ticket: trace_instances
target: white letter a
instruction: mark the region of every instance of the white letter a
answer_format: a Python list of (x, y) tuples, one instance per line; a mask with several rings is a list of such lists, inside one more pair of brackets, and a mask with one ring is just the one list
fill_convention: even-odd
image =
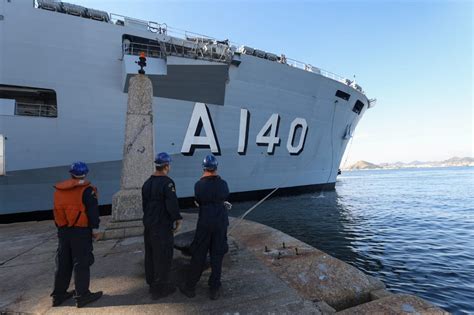
[[(208, 112), (206, 104), (202, 103), (196, 103), (194, 107), (193, 111), (187, 130), (186, 134), (181, 151), (182, 154), (193, 154), (194, 147), (205, 147), (210, 148), (212, 153), (219, 154), (220, 152), (219, 146), (214, 131), (211, 118)], [(201, 126), (203, 130), (204, 128), (205, 136), (200, 136)]]

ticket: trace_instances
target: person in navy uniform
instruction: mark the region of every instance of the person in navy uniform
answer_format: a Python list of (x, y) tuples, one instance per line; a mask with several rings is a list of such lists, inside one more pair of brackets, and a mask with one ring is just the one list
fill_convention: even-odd
[(199, 207), (199, 214), (195, 236), (191, 248), (192, 257), (190, 266), (190, 270), (184, 286), (180, 287), (180, 291), (188, 297), (195, 297), (195, 288), (200, 278), (206, 263), (207, 254), (210, 253), (211, 265), (211, 273), (208, 283), (210, 290), (210, 298), (214, 300), (218, 299), (220, 295), (222, 262), (225, 254), (228, 250), (227, 237), (227, 230), (229, 223), (227, 210), (230, 204), (226, 201), (229, 195), (229, 189), (227, 183), (217, 174), (218, 160), (212, 155), (207, 155), (202, 164), (204, 171), (203, 175), (195, 185), (195, 199), (196, 203)]
[(144, 184), (142, 188), (143, 215), (145, 250), (145, 267), (146, 281), (150, 288), (153, 300), (170, 295), (176, 291), (176, 287), (171, 284), (169, 280), (169, 275), (172, 263), (173, 255), (174, 235), (180, 227), (182, 220), (179, 209), (174, 180), (169, 177), (171, 158), (166, 152), (158, 153), (155, 159), (155, 172)]
[[(90, 267), (94, 261), (92, 240), (99, 238), (98, 228), (100, 222), (97, 195), (97, 189), (85, 178), (89, 170), (86, 164), (82, 162), (74, 162), (70, 168), (71, 178), (55, 185), (53, 214), (58, 231), (58, 247), (56, 257), (56, 269), (54, 283), (54, 289), (52, 293), (52, 306), (57, 307), (70, 298), (74, 296), (77, 307), (82, 307), (100, 298), (104, 294), (100, 291), (93, 293), (89, 291), (90, 277)], [(73, 271), (74, 273), (75, 291), (67, 291)]]

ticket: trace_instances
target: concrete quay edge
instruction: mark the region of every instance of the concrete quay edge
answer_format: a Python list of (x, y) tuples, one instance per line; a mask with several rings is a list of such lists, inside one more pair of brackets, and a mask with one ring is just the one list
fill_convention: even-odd
[[(449, 314), (416, 296), (388, 292), (382, 282), (327, 254), (276, 229), (258, 223), (243, 220), (229, 236), (230, 250), (225, 259), (223, 269), (223, 294), (219, 301), (210, 301), (207, 295), (207, 279), (210, 270), (205, 271), (198, 286), (196, 299), (188, 299), (178, 292), (169, 297), (156, 301), (151, 300), (144, 280), (143, 263), (143, 237), (128, 237), (94, 242), (96, 261), (91, 270), (91, 290), (103, 290), (105, 294), (103, 298), (84, 309), (75, 309), (72, 299), (59, 308), (51, 308), (50, 295), (54, 271), (54, 257), (57, 243), (54, 225), (51, 221), (20, 223), (0, 226), (0, 247), (8, 249), (0, 257), (0, 313), (71, 314), (128, 314), (132, 313), (169, 314), (217, 314), (232, 313), (251, 314), (264, 313), (333, 314), (337, 312), (344, 314), (405, 314), (409, 313), (432, 314)], [(189, 260), (176, 251), (171, 279), (177, 283), (182, 283)], [(195, 226), (197, 215), (184, 213), (182, 233), (192, 230)], [(130, 222), (111, 223), (119, 230), (124, 227), (135, 229), (134, 234), (142, 231), (138, 221)], [(103, 224), (108, 222), (111, 217), (102, 217)], [(237, 220), (231, 219), (231, 227)]]

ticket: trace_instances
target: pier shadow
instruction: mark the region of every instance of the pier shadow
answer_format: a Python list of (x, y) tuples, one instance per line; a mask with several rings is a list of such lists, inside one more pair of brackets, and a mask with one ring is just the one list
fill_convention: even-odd
[[(183, 303), (190, 300), (179, 292), (178, 287), (184, 284), (189, 268), (189, 259), (184, 257), (178, 257), (173, 259), (173, 263), (170, 275), (170, 282), (177, 287), (177, 291), (170, 296), (156, 300), (153, 300), (149, 291), (149, 286), (145, 283), (144, 262), (140, 261), (140, 271), (134, 275), (140, 280), (131, 288), (126, 289), (126, 292), (122, 294), (107, 294), (107, 290), (105, 287), (103, 297), (96, 301), (84, 307), (85, 309), (90, 308), (103, 308), (113, 306), (125, 306), (163, 304), (174, 304)], [(72, 299), (64, 303), (64, 306), (74, 306), (74, 301)], [(117, 281), (116, 285), (120, 287), (120, 281)]]

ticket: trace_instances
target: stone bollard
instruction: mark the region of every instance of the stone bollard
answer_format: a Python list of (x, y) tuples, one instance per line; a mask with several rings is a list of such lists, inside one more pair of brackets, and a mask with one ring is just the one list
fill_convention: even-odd
[(153, 94), (152, 84), (148, 77), (142, 74), (138, 74), (131, 78), (128, 93), (128, 102), (126, 119), (125, 138), (123, 150), (123, 155), (121, 179), (121, 189), (113, 196), (112, 205), (112, 221), (107, 227), (104, 233), (104, 238), (108, 239), (132, 236), (141, 235), (143, 231), (142, 220), (142, 207), (141, 188), (146, 179), (154, 172), (154, 137), (152, 100)]

